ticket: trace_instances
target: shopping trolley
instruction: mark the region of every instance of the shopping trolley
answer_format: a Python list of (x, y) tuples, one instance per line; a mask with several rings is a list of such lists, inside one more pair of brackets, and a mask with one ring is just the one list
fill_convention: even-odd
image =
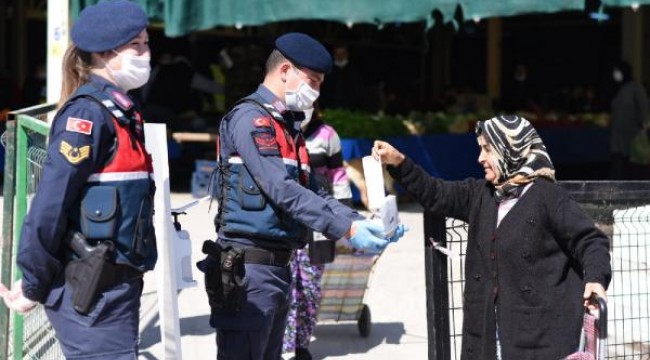
[(607, 305), (605, 299), (593, 293), (589, 302), (597, 307), (594, 311), (587, 310), (584, 316), (579, 351), (568, 356), (562, 360), (604, 360), (606, 355), (607, 329)]
[[(322, 296), (319, 311), (318, 320), (351, 321), (357, 321), (359, 333), (363, 337), (368, 337), (372, 327), (370, 307), (364, 301), (366, 290), (375, 265), (380, 255), (376, 253), (366, 253), (352, 250), (351, 246), (337, 246), (337, 254), (333, 262), (326, 264), (321, 283)], [(345, 242), (345, 239), (338, 242)]]

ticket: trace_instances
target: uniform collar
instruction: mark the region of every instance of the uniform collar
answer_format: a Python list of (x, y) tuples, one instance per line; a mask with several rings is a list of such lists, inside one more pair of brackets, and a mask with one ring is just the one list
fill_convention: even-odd
[(90, 74), (89, 81), (95, 85), (99, 90), (103, 92), (122, 110), (126, 112), (130, 112), (134, 107), (134, 103), (132, 99), (122, 90), (106, 79), (96, 74)]
[(279, 113), (283, 115), (288, 111), (283, 101), (276, 96), (273, 92), (264, 85), (260, 84), (255, 92), (262, 97), (266, 103), (271, 104), (275, 109)]
[(281, 115), (290, 126), (291, 128), (295, 124), (304, 119), (304, 112), (299, 112), (289, 111), (283, 101), (278, 98), (273, 92), (264, 85), (260, 83), (256, 92), (267, 104), (271, 104), (277, 112), (281, 114)]

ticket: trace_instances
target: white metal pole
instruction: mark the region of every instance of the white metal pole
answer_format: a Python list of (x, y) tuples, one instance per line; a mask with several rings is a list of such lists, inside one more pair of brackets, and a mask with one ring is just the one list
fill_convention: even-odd
[(161, 338), (164, 351), (164, 359), (182, 360), (179, 314), (177, 294), (178, 289), (177, 278), (177, 265), (172, 240), (176, 238), (171, 219), (171, 208), (166, 124), (145, 124), (146, 149), (151, 155), (153, 160), (154, 176), (156, 191), (154, 199), (154, 225), (157, 239), (158, 259), (154, 272), (157, 286), (157, 297), (160, 319)]
[(62, 70), (63, 58), (69, 42), (69, 18), (70, 14), (69, 7), (69, 0), (47, 0), (47, 98), (47, 103), (54, 103), (58, 102), (60, 95), (62, 79)]

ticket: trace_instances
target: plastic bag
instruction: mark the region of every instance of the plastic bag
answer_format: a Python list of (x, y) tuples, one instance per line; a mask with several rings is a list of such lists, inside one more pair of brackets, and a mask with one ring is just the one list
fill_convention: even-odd
[(633, 139), (631, 144), (630, 157), (630, 162), (637, 164), (645, 165), (650, 164), (650, 140), (646, 131), (641, 129)]

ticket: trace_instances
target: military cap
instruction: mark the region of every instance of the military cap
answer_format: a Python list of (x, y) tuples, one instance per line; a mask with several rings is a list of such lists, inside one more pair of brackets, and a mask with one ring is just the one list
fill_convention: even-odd
[(276, 49), (289, 60), (297, 66), (304, 67), (320, 73), (327, 74), (331, 71), (332, 65), (332, 58), (330, 54), (322, 44), (313, 38), (305, 34), (296, 32), (285, 34), (277, 38), (275, 42)]
[(86, 7), (81, 11), (77, 20), (74, 24), (71, 30), (71, 37), (74, 44), (80, 49), (87, 52), (102, 52), (114, 49), (125, 44), (137, 36), (148, 24), (147, 16), (143, 9), (137, 4), (131, 1), (125, 0), (108, 0)]

